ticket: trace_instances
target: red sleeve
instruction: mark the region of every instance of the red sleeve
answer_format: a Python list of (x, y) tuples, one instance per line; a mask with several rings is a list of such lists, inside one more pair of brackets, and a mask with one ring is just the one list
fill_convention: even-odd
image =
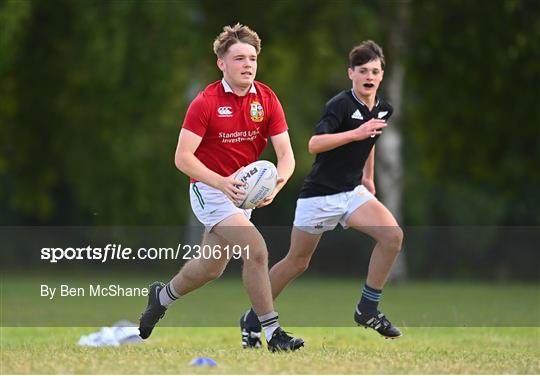
[(288, 130), (288, 128), (284, 112), (281, 104), (274, 92), (271, 99), (272, 103), (272, 107), (271, 105), (272, 110), (269, 123), (269, 136), (274, 136), (282, 133)]
[(205, 98), (203, 97), (203, 93), (199, 93), (195, 99), (191, 103), (188, 109), (183, 123), (182, 128), (186, 129), (196, 134), (201, 137), (205, 135), (208, 125), (209, 120), (208, 107)]

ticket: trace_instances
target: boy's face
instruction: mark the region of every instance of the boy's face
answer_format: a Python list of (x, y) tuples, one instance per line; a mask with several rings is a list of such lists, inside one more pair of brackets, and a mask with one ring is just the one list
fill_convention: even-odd
[(353, 87), (356, 93), (363, 97), (370, 97), (375, 95), (383, 78), (384, 72), (381, 66), (381, 62), (378, 58), (361, 65), (356, 66), (353, 68), (348, 68), (348, 73), (349, 77), (353, 83)]
[(246, 43), (239, 42), (231, 46), (222, 58), (218, 58), (217, 63), (218, 67), (223, 73), (225, 79), (230, 85), (242, 88), (247, 88), (251, 86), (255, 78), (257, 69), (257, 55), (255, 47)]

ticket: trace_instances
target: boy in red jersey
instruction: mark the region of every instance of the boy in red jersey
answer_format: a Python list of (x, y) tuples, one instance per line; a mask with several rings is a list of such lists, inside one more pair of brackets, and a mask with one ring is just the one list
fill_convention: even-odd
[[(295, 164), (284, 114), (279, 100), (270, 88), (255, 80), (257, 69), (257, 57), (260, 51), (260, 40), (257, 34), (249, 28), (237, 23), (234, 27), (226, 26), (214, 42), (213, 48), (217, 56), (217, 66), (223, 73), (223, 79), (211, 84), (193, 100), (187, 112), (179, 137), (175, 158), (176, 167), (191, 178), (190, 193), (192, 209), (199, 220), (206, 228), (203, 244), (239, 245), (243, 250), (249, 244), (249, 253), (244, 252), (243, 282), (265, 334), (269, 349), (273, 351), (295, 350), (303, 346), (303, 339), (291, 337), (280, 328), (277, 314), (274, 310), (268, 270), (268, 256), (264, 239), (250, 220), (251, 210), (238, 209), (234, 204), (241, 202), (245, 195), (240, 187), (244, 184), (234, 178), (239, 169), (257, 160), (270, 138), (277, 155), (278, 182), (275, 191), (261, 203), (260, 207), (270, 204), (292, 174)], [(148, 338), (159, 319), (163, 317), (168, 306), (180, 297), (219, 277), (229, 261), (224, 253), (220, 258), (190, 260), (167, 285), (156, 281), (150, 287), (148, 305), (140, 320), (140, 334), (142, 338)]]

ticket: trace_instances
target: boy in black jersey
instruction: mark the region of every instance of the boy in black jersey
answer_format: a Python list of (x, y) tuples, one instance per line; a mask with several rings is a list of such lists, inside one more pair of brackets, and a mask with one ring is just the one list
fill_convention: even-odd
[[(309, 152), (317, 155), (311, 171), (305, 179), (297, 204), (290, 248), (287, 256), (271, 268), (270, 276), (274, 300), (288, 283), (305, 271), (323, 233), (336, 227), (339, 222), (344, 228), (351, 227), (374, 238), (377, 242), (371, 256), (367, 278), (360, 300), (355, 310), (354, 319), (360, 325), (372, 328), (387, 338), (397, 338), (402, 334), (378, 309), (378, 303), (385, 283), (402, 244), (403, 234), (396, 220), (386, 207), (375, 198), (374, 172), (375, 144), (393, 111), (392, 106), (376, 95), (384, 74), (385, 61), (382, 49), (374, 41), (366, 41), (352, 49), (349, 55), (348, 75), (352, 82), (352, 89), (340, 93), (328, 101), (321, 118), (309, 143)], [(242, 338), (244, 347), (255, 347), (260, 326), (252, 309), (241, 317)]]

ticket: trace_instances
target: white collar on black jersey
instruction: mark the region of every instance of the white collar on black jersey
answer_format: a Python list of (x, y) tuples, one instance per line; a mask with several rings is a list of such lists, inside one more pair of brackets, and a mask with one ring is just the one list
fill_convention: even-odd
[[(361, 100), (356, 96), (354, 89), (351, 89), (351, 91), (352, 95), (357, 102), (366, 107), (368, 106)], [(379, 100), (380, 99), (376, 98), (376, 102), (374, 107), (377, 107), (379, 104)]]
[[(226, 82), (224, 78), (221, 81), (222, 84), (224, 89), (225, 93), (233, 93), (233, 91), (229, 84)], [(254, 84), (252, 83), (249, 93), (257, 94), (257, 92)]]

